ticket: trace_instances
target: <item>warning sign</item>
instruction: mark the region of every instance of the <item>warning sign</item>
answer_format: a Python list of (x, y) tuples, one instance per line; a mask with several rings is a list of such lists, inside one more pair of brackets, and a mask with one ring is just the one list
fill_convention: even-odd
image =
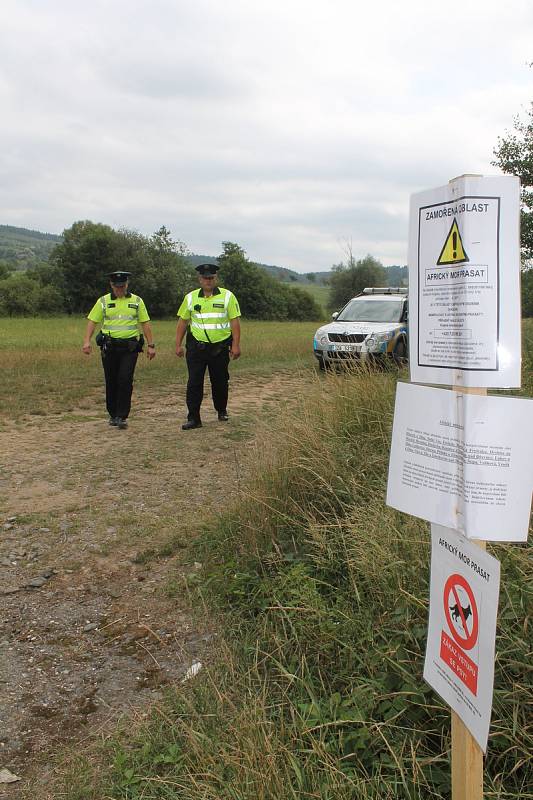
[(441, 637), (440, 657), (474, 695), (477, 695), (478, 671), (476, 663), (469, 657), (465, 651), (473, 649), (477, 642), (479, 629), (479, 619), (477, 606), (472, 588), (462, 575), (455, 573), (449, 577), (445, 584), (443, 596), (445, 617), (452, 639), (446, 630), (442, 630)]
[(444, 186), (418, 193), (411, 198), (409, 240), (409, 277), (410, 315), (409, 320), (410, 376), (413, 383), (501, 388), (520, 386), (520, 254), (519, 249), (520, 193), (519, 180), (514, 176), (483, 177), (461, 176)]
[(437, 265), (446, 265), (462, 263), (467, 263), (469, 259), (464, 249), (462, 240), (456, 220), (454, 220), (452, 224), (449, 232), (439, 257), (437, 261)]
[(469, 650), (473, 648), (477, 641), (479, 626), (479, 622), (477, 606), (473, 592), (469, 584), (462, 575), (454, 574), (447, 579), (444, 589), (444, 604), (446, 620), (454, 638), (464, 649)]
[(441, 641), (440, 656), (443, 662), (452, 670), (471, 692), (475, 696), (477, 695), (478, 681), (478, 668), (475, 662), (471, 660), (463, 650), (451, 640), (443, 629), (441, 637)]
[(432, 548), (429, 627), (424, 672), (424, 678), (461, 718), (483, 750), (486, 749), (491, 712), (494, 671), (494, 654), (500, 568), (499, 562), (461, 535), (448, 528), (432, 525)]

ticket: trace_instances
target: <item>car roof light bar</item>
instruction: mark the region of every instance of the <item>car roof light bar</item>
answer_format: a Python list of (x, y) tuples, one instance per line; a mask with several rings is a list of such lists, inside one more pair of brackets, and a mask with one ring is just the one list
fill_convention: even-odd
[(408, 294), (408, 289), (403, 287), (367, 287), (363, 289), (362, 294)]

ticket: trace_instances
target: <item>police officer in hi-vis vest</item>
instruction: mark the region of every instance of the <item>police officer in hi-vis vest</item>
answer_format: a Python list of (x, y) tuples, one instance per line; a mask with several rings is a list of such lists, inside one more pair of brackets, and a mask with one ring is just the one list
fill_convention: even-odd
[(155, 347), (148, 314), (142, 298), (129, 292), (128, 283), (131, 272), (117, 271), (109, 273), (111, 292), (99, 298), (88, 315), (88, 322), (82, 349), (87, 356), (91, 353), (91, 337), (99, 323), (101, 327), (95, 341), (100, 347), (106, 385), (106, 405), (109, 416), (109, 424), (121, 429), (128, 428), (127, 418), (130, 412), (134, 372), (139, 352), (142, 352), (145, 336), (147, 343), (147, 356), (151, 361), (155, 356)]
[(218, 265), (210, 263), (197, 266), (200, 288), (186, 295), (177, 313), (179, 319), (176, 334), (176, 355), (183, 358), (184, 352), (182, 342), (186, 332), (186, 359), (188, 371), (186, 398), (189, 419), (182, 426), (183, 431), (201, 427), (200, 408), (202, 401), (206, 367), (210, 377), (213, 403), (220, 421), (228, 421), (227, 407), (229, 374), (228, 370), (229, 358), (236, 359), (240, 357), (240, 310), (238, 302), (231, 291), (217, 286)]

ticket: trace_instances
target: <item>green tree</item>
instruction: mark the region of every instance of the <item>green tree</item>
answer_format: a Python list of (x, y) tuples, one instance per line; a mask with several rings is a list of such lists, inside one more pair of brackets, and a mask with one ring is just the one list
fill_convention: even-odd
[(58, 268), (61, 283), (60, 290), (64, 293), (67, 313), (87, 312), (108, 284), (108, 273), (118, 269), (132, 271), (130, 260), (126, 257), (128, 249), (118, 233), (109, 226), (85, 220), (76, 222), (68, 229), (63, 232), (63, 241), (54, 248), (50, 257), (51, 264)]
[(63, 300), (59, 292), (53, 286), (43, 286), (36, 280), (25, 273), (17, 272), (0, 281), (0, 316), (32, 316), (61, 313)]
[(309, 272), (305, 276), (309, 282), (314, 283), (316, 282), (316, 274), (313, 272)]
[(522, 312), (522, 317), (533, 317), (533, 267), (522, 271), (521, 282), (521, 290)]
[(50, 285), (40, 285), (38, 290), (36, 314), (39, 316), (49, 316), (64, 313), (64, 298), (62, 292), (54, 286)]
[(218, 258), (221, 272), (220, 281), (224, 286), (234, 292), (238, 299), (243, 316), (252, 319), (265, 319), (272, 318), (272, 302), (267, 290), (266, 274), (246, 258), (246, 253), (238, 244), (231, 242), (222, 242), (223, 252)]
[(386, 285), (398, 287), (408, 287), (408, 266), (393, 265), (386, 267), (387, 277), (387, 281)]
[(184, 243), (173, 240), (170, 231), (164, 225), (148, 239), (144, 240), (140, 249), (143, 253), (144, 262), (138, 278), (134, 277), (131, 282), (137, 292), (142, 296), (152, 316), (159, 317), (174, 316), (185, 293), (197, 285), (196, 276), (194, 269), (188, 260), (188, 251)]
[(243, 316), (252, 319), (304, 320), (319, 319), (321, 315), (319, 306), (307, 292), (283, 283), (269, 275), (262, 269), (248, 260), (244, 250), (237, 244), (230, 242), (223, 242), (223, 251), (218, 260), (221, 270), (221, 284), (235, 293), (239, 301)]
[(0, 315), (5, 316), (31, 316), (35, 314), (37, 309), (37, 302), (38, 284), (26, 275), (22, 273), (18, 273), (9, 276), (0, 281)]
[(0, 280), (2, 280), (9, 276), (11, 272), (11, 268), (7, 261), (0, 261)]
[(514, 121), (514, 131), (498, 139), (498, 145), (493, 152), (497, 159), (492, 163), (506, 173), (518, 176), (521, 182), (521, 237), (522, 255), (525, 263), (533, 258), (533, 103), (527, 114), (527, 119), (523, 121), (517, 116)]
[[(65, 310), (69, 313), (87, 313), (98, 297), (108, 291), (110, 271), (122, 270), (132, 272), (131, 289), (142, 296), (151, 316), (159, 317), (175, 314), (183, 296), (194, 284), (194, 271), (186, 256), (187, 251), (184, 244), (173, 240), (169, 231), (163, 225), (151, 238), (134, 231), (123, 229), (117, 231), (106, 225), (80, 220), (64, 231), (62, 243), (57, 245), (51, 255), (49, 277), (53, 284), (63, 295), (65, 302)], [(42, 267), (39, 274), (43, 275), (45, 271)]]
[(58, 313), (64, 312), (66, 308), (66, 301), (64, 291), (64, 283), (62, 271), (57, 265), (48, 261), (42, 261), (27, 270), (25, 274), (37, 283), (41, 288), (41, 296), (50, 298), (51, 304)]
[(330, 281), (329, 304), (331, 308), (336, 309), (341, 308), (353, 297), (358, 294), (366, 287), (387, 285), (387, 272), (381, 263), (369, 254), (363, 259), (355, 261), (350, 253), (346, 264), (342, 262), (333, 266)]

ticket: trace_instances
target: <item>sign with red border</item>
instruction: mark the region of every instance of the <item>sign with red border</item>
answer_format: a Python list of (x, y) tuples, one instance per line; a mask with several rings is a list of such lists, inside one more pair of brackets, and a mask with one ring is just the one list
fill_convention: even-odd
[(441, 631), (440, 657), (469, 690), (473, 695), (477, 695), (478, 679), (478, 665), (464, 652), (471, 650), (477, 642), (479, 630), (479, 618), (477, 605), (473, 590), (465, 577), (458, 573), (454, 573), (448, 577), (445, 583), (443, 593), (444, 615), (452, 637), (445, 630)]
[[(471, 650), (476, 644), (479, 631), (479, 618), (477, 606), (473, 590), (465, 578), (457, 573), (450, 576), (446, 582), (443, 594), (445, 617), (453, 637), (458, 644), (465, 650)], [(465, 592), (468, 603), (463, 605)], [(467, 623), (470, 617), (472, 623)], [(464, 590), (459, 593), (458, 588)]]
[(492, 556), (451, 529), (432, 525), (432, 547), (428, 636), (424, 669), (424, 678), (460, 717), (482, 749), (486, 750), (490, 721), (494, 673), (494, 653), (500, 572), (499, 562)]

